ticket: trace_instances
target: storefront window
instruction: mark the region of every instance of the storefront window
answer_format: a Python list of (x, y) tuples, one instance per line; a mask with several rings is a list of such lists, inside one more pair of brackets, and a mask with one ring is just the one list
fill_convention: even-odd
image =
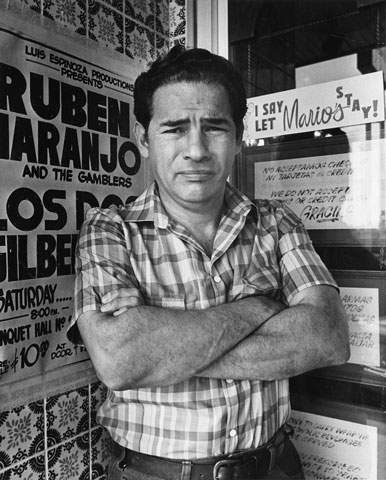
[(350, 361), (344, 366), (314, 371), (291, 380), (292, 401), (298, 446), (306, 466), (306, 478), (386, 478), (386, 309), (386, 165), (384, 79), (386, 68), (385, 26), (386, 2), (373, 0), (293, 0), (245, 1), (229, 0), (229, 26), (230, 58), (242, 73), (249, 101), (243, 152), (236, 163), (233, 181), (252, 198), (277, 198), (286, 201), (302, 219), (308, 230), (315, 247), (338, 283), (341, 297), (349, 319), (351, 351)]

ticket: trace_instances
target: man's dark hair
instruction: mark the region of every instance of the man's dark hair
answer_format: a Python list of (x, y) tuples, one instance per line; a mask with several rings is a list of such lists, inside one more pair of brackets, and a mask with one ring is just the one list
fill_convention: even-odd
[(241, 75), (231, 62), (204, 49), (186, 49), (180, 45), (176, 45), (164, 56), (154, 61), (149, 70), (140, 74), (135, 83), (134, 90), (134, 113), (138, 122), (147, 130), (153, 114), (153, 97), (156, 90), (162, 86), (182, 82), (193, 83), (200, 82), (210, 85), (220, 85), (224, 87), (228, 94), (232, 115), (236, 128), (237, 136), (241, 137), (243, 130), (243, 118), (246, 112), (246, 94)]

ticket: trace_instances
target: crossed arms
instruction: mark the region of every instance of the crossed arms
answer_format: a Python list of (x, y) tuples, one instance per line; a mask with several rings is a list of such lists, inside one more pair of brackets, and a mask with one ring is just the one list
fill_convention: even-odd
[(99, 377), (106, 385), (114, 390), (171, 385), (195, 376), (220, 378), (272, 380), (293, 376), (315, 368), (345, 363), (349, 356), (348, 329), (344, 310), (336, 289), (326, 284), (307, 288), (297, 293), (288, 307), (272, 299), (262, 296), (255, 296), (202, 310), (179, 310), (162, 308), (145, 305), (137, 289), (130, 288), (117, 290), (104, 297), (105, 304), (100, 311), (93, 310), (83, 313), (78, 320), (78, 328)]

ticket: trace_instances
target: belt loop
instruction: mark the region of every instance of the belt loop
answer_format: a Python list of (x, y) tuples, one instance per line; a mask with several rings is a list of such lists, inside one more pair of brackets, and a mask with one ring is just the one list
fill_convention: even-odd
[(130, 460), (129, 458), (129, 454), (127, 450), (124, 450), (125, 454), (121, 461), (119, 462), (118, 466), (123, 472), (129, 464)]
[(270, 459), (268, 471), (268, 474), (269, 476), (272, 472), (275, 466), (276, 462), (276, 449), (275, 445), (271, 444), (272, 445), (267, 446), (267, 448), (270, 453)]
[(284, 423), (284, 431), (287, 436), (291, 438), (294, 434), (294, 429), (291, 424), (286, 423), (285, 425)]
[(191, 461), (182, 461), (182, 465), (181, 476), (180, 480), (190, 480), (191, 475), (192, 463)]

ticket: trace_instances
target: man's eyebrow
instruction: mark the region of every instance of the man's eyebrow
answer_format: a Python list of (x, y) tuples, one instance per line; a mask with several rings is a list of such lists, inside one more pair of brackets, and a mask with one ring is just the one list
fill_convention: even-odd
[(160, 126), (163, 127), (174, 127), (179, 126), (190, 122), (189, 118), (180, 118), (182, 119), (172, 120), (166, 120), (160, 123)]
[(216, 125), (222, 125), (226, 124), (227, 125), (231, 125), (231, 120), (225, 117), (206, 117), (201, 120), (205, 123), (208, 123)]

